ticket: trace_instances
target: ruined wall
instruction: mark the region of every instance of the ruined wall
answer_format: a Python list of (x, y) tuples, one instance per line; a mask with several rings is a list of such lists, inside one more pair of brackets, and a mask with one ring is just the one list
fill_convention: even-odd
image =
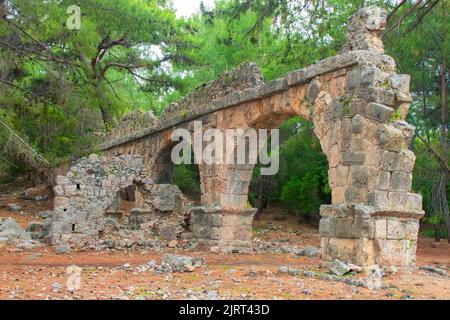
[(125, 114), (116, 126), (109, 132), (108, 132), (104, 138), (105, 141), (111, 141), (123, 136), (125, 136), (144, 129), (155, 126), (158, 120), (152, 111), (142, 112), (144, 111), (136, 110), (129, 113)]
[(127, 155), (107, 159), (95, 155), (79, 160), (68, 172), (66, 176), (58, 176), (56, 180), (54, 207), (54, 213), (50, 235), (52, 245), (94, 249), (109, 248), (127, 248), (135, 246), (155, 246), (161, 241), (178, 239), (184, 231), (186, 226), (186, 216), (189, 212), (189, 205), (176, 186), (164, 185), (156, 185), (150, 180), (146, 178), (142, 157)]
[(190, 113), (196, 114), (212, 102), (231, 93), (259, 86), (263, 83), (263, 78), (259, 66), (254, 63), (248, 62), (240, 65), (236, 68), (219, 76), (218, 78), (202, 85), (197, 88), (190, 94), (183, 98), (178, 102), (171, 105), (164, 111), (160, 118), (161, 122), (180, 116), (186, 116)]

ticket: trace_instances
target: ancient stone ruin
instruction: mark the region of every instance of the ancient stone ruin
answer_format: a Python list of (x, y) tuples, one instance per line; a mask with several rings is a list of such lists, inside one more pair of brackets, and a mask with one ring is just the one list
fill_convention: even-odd
[(69, 171), (67, 176), (58, 176), (54, 190), (55, 196), (54, 215), (50, 235), (50, 242), (56, 246), (69, 246), (73, 248), (90, 248), (94, 249), (111, 248), (153, 247), (157, 245), (159, 241), (168, 241), (178, 239), (185, 230), (189, 208), (188, 204), (177, 187), (172, 185), (157, 185), (147, 178), (143, 168), (143, 161), (142, 157), (128, 155), (106, 159), (93, 155), (88, 158), (79, 160)]
[[(332, 204), (321, 208), (321, 256), (324, 261), (341, 260), (364, 266), (378, 264), (382, 266), (414, 266), (419, 225), (419, 221), (423, 216), (421, 195), (411, 193), (415, 157), (408, 147), (414, 135), (414, 128), (405, 122), (411, 100), (408, 75), (397, 74), (395, 61), (384, 53), (380, 35), (386, 23), (386, 11), (375, 6), (359, 10), (349, 21), (348, 41), (340, 54), (289, 74), (284, 78), (264, 83), (258, 66), (248, 63), (199, 88), (194, 93), (168, 108), (159, 120), (151, 119), (146, 127), (138, 125), (136, 130), (126, 130), (122, 128), (100, 147), (105, 157), (81, 160), (65, 177), (59, 177), (56, 188), (55, 219), (52, 231), (52, 243), (87, 244), (100, 241), (105, 244), (112, 237), (119, 241), (132, 240), (144, 242), (156, 235), (174, 239), (186, 231), (200, 243), (222, 251), (249, 251), (251, 247), (251, 224), (255, 210), (248, 208), (248, 191), (254, 165), (199, 165), (202, 192), (201, 205), (190, 209), (175, 186), (157, 185), (169, 167), (171, 150), (174, 144), (170, 138), (173, 131), (179, 127), (193, 131), (193, 120), (202, 121), (204, 130), (215, 128), (222, 131), (233, 128), (276, 128), (286, 119), (296, 116), (312, 121), (329, 165), (329, 180), (332, 191)], [(135, 202), (129, 211), (122, 207), (121, 201), (129, 202), (134, 196)]]

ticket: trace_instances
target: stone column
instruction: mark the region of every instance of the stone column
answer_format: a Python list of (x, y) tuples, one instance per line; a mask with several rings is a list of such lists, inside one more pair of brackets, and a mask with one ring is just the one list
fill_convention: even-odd
[(228, 211), (220, 207), (205, 207), (194, 207), (191, 212), (191, 231), (200, 244), (210, 247), (212, 251), (225, 252), (236, 252), (244, 253), (252, 251), (251, 241), (252, 237), (252, 221), (257, 209), (247, 209)]
[[(369, 7), (361, 10), (350, 19), (348, 41), (344, 49), (353, 51), (358, 57), (359, 63), (347, 72), (347, 95), (333, 101), (328, 101), (319, 95), (316, 105), (325, 110), (342, 110), (340, 119), (331, 123), (326, 117), (318, 114), (315, 122), (318, 135), (330, 162), (329, 180), (333, 193), (333, 206), (322, 206), (320, 227), (322, 254), (322, 259), (326, 261), (338, 259), (364, 266), (374, 265), (412, 267), (416, 262), (415, 258), (419, 225), (419, 221), (423, 216), (421, 195), (411, 193), (412, 183), (412, 173), (415, 162), (414, 153), (408, 149), (414, 134), (414, 128), (404, 121), (408, 112), (411, 96), (409, 92), (410, 76), (397, 74), (394, 60), (388, 56), (384, 55), (383, 46), (379, 36), (385, 25), (386, 11), (376, 7)], [(325, 133), (320, 129), (328, 124), (331, 129)]]

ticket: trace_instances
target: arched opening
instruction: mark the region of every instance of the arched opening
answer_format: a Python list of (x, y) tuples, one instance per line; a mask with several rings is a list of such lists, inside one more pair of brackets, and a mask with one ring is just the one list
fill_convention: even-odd
[(194, 163), (194, 157), (192, 149), (190, 147), (190, 159), (192, 159), (191, 164), (174, 164), (171, 158), (172, 149), (175, 147), (176, 143), (170, 143), (169, 145), (161, 150), (154, 164), (152, 172), (152, 179), (157, 184), (167, 184), (176, 185), (187, 199), (194, 203), (199, 204), (201, 199), (200, 176), (198, 165)]
[[(277, 238), (291, 245), (305, 247), (305, 246), (320, 247), (319, 227), (321, 205), (331, 204), (331, 191), (328, 181), (328, 175), (329, 169), (327, 156), (323, 152), (321, 144), (315, 133), (313, 123), (298, 116), (285, 115), (280, 117), (260, 119), (264, 121), (255, 124), (258, 128), (276, 127), (279, 131), (279, 172), (274, 175), (261, 175), (261, 164), (254, 165), (248, 189), (248, 201), (250, 206), (257, 209), (252, 225), (253, 236), (263, 241), (272, 242)], [(270, 138), (267, 144), (271, 143)]]

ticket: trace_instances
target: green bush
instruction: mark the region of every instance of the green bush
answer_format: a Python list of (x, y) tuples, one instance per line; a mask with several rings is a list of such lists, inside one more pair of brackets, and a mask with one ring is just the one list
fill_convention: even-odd
[(179, 165), (174, 168), (172, 175), (171, 183), (178, 186), (181, 191), (185, 194), (195, 199), (200, 199), (201, 195), (199, 173), (197, 165)]

